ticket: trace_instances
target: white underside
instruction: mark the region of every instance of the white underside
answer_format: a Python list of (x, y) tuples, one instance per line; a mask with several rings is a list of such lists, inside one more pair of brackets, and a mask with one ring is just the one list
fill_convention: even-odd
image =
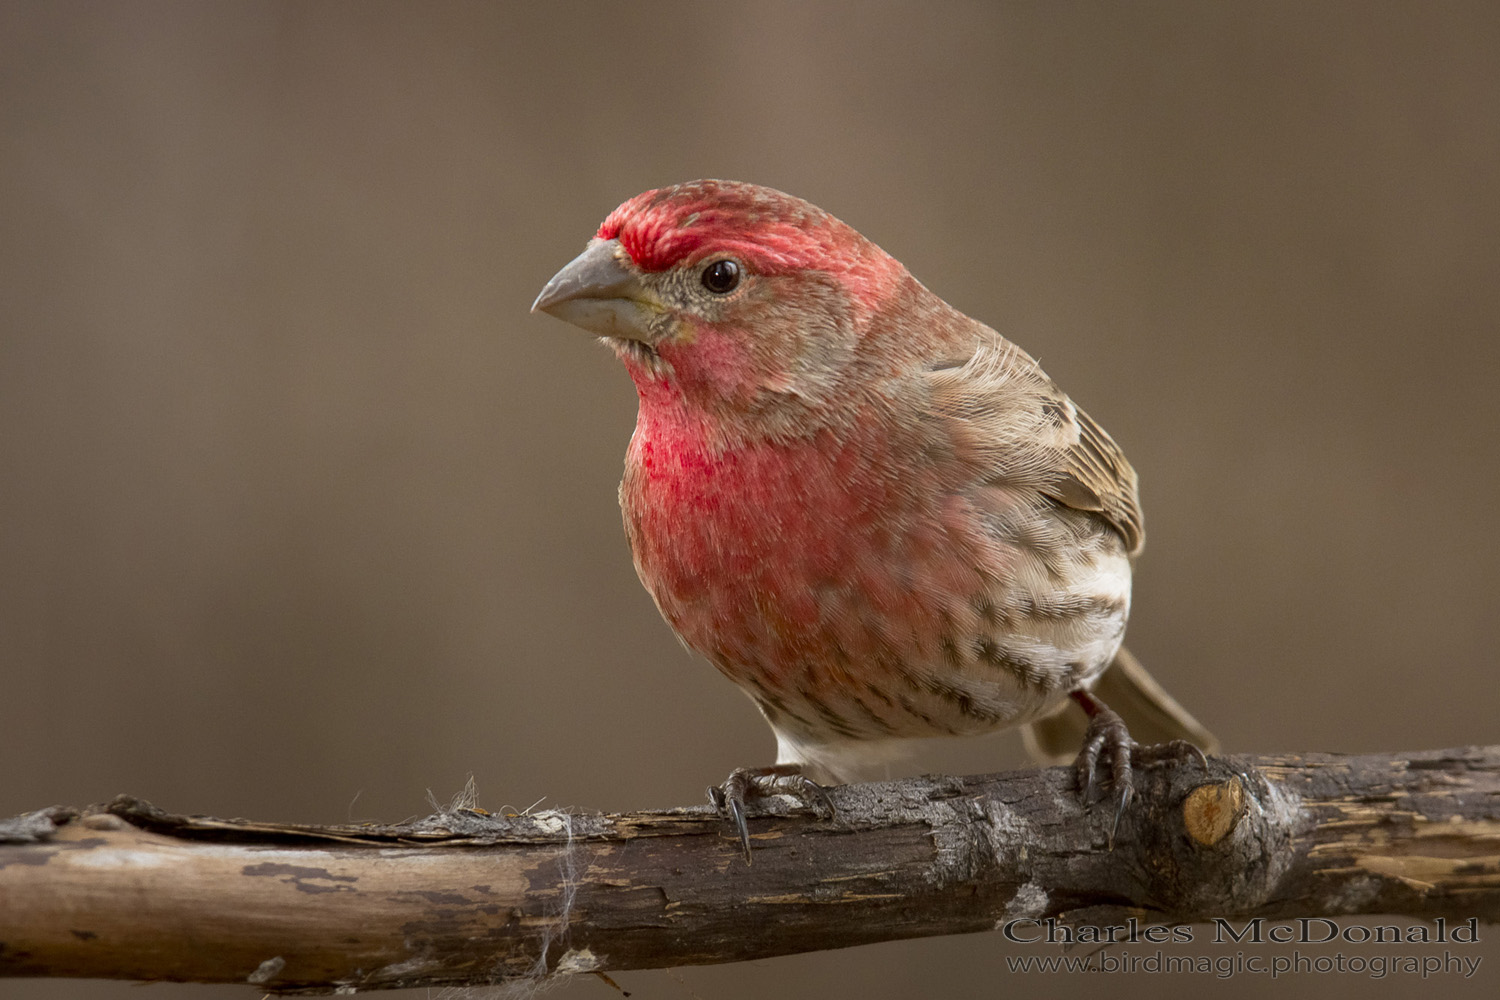
[(887, 765), (906, 756), (914, 749), (911, 740), (896, 739), (847, 741), (814, 744), (799, 742), (796, 737), (773, 727), (777, 743), (777, 764), (797, 765), (806, 776), (821, 784), (834, 785), (885, 777), (880, 772)]
[[(1056, 680), (1041, 686), (1025, 682), (1019, 676), (999, 674), (991, 667), (970, 662), (957, 670), (950, 664), (928, 664), (928, 669), (941, 676), (945, 684), (991, 709), (1004, 721), (967, 728), (969, 735), (1016, 727), (1053, 714), (1065, 705), (1069, 690), (1090, 688), (1108, 666), (1122, 642), (1130, 595), (1131, 567), (1127, 557), (1122, 553), (1102, 555), (1075, 565), (1068, 590), (1084, 596), (1096, 595), (1119, 600), (1123, 613), (1113, 621), (1095, 623), (1097, 628), (1081, 628), (1079, 623), (1035, 619), (1024, 632), (996, 632), (995, 644), (1026, 659)], [(916, 738), (942, 737), (942, 732), (917, 732), (890, 737), (846, 738), (829, 732), (805, 733), (773, 720), (772, 726), (777, 742), (777, 764), (795, 765), (816, 782), (838, 784), (884, 777), (889, 764), (911, 753)], [(958, 726), (971, 720), (956, 717), (942, 695), (910, 695), (923, 711)], [(1085, 670), (1069, 672), (1069, 664), (1087, 664)]]

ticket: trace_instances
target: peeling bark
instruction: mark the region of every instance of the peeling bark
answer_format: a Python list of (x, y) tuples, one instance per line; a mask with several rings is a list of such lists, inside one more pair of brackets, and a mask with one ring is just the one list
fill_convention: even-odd
[(746, 866), (729, 828), (707, 806), (627, 814), (545, 812), (502, 816), (456, 807), (418, 822), (397, 825), (309, 826), (176, 816), (129, 797), (86, 810), (55, 808), (0, 822), (0, 975), (251, 983), (275, 993), (483, 984), (547, 975), (730, 962), (894, 939), (995, 929), (1008, 921), (1052, 918), (1072, 926), (1175, 924), (1219, 917), (1281, 919), (1383, 913), (1452, 921), (1500, 921), (1500, 752), (1500, 746), (1393, 755), (1293, 755), (1213, 758), (1207, 773), (1195, 764), (1144, 769), (1111, 851), (1106, 848), (1110, 809), (1081, 810), (1066, 768), (974, 777), (930, 777), (831, 789), (839, 814), (832, 822), (796, 815), (775, 799), (752, 822), (753, 864)]

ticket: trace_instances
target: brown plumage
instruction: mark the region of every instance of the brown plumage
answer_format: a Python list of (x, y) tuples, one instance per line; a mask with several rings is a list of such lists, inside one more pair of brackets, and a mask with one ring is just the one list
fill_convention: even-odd
[[(534, 306), (605, 336), (636, 383), (641, 406), (619, 495), (639, 576), (678, 635), (751, 695), (777, 735), (777, 767), (735, 772), (721, 796), (744, 832), (743, 798), (756, 793), (790, 791), (817, 798), (816, 782), (851, 780), (913, 738), (981, 732), (1034, 723), (1033, 748), (1053, 753), (1061, 721), (1048, 719), (1073, 697), (1089, 716), (1079, 775), (1089, 785), (1101, 755), (1125, 796), (1133, 744), (1115, 714), (1090, 693), (1116, 658), (1129, 613), (1131, 562), (1145, 540), (1135, 473), (1114, 441), (1067, 397), (1020, 347), (938, 299), (886, 253), (825, 212), (779, 191), (731, 182), (701, 181), (642, 194), (612, 212), (584, 253), (551, 281)], [(1131, 661), (1123, 659), (1116, 686), (1161, 737), (1212, 740)]]

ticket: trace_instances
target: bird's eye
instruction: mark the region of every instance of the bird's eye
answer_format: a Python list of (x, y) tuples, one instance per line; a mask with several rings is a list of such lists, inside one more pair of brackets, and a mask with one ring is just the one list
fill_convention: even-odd
[(704, 287), (715, 294), (726, 294), (734, 289), (740, 281), (740, 267), (734, 260), (720, 259), (709, 263), (702, 271), (701, 280)]

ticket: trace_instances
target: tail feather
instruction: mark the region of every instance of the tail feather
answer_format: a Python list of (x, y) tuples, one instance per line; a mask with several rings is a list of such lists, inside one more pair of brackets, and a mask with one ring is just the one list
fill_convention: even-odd
[[(1095, 695), (1123, 718), (1133, 739), (1142, 744), (1163, 743), (1178, 739), (1188, 740), (1206, 753), (1218, 752), (1219, 744), (1216, 738), (1160, 686), (1130, 652), (1122, 647), (1109, 666), (1091, 688)], [(1082, 744), (1087, 720), (1068, 700), (1060, 711), (1022, 727), (1022, 735), (1027, 749), (1033, 758), (1048, 764), (1068, 763), (1074, 760)]]

